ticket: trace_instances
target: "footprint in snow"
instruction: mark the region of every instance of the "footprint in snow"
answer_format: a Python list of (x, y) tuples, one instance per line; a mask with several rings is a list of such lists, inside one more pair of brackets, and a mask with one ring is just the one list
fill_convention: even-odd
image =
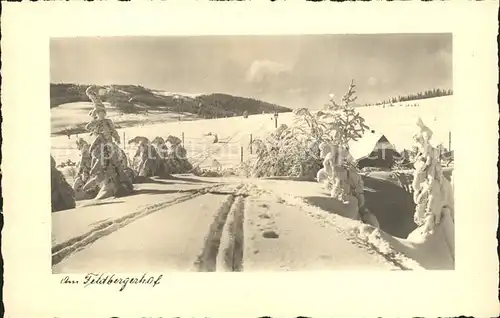
[(278, 238), (279, 236), (275, 231), (271, 230), (267, 230), (263, 232), (262, 235), (265, 238)]

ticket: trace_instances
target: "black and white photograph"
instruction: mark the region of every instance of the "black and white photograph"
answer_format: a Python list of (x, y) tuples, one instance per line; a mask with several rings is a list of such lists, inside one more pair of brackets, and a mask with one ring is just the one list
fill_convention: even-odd
[(54, 37), (50, 39), (51, 244), (52, 274), (159, 272), (256, 272), (363, 270), (389, 271), (455, 269), (453, 94), (453, 37), (451, 33), (146, 36)]

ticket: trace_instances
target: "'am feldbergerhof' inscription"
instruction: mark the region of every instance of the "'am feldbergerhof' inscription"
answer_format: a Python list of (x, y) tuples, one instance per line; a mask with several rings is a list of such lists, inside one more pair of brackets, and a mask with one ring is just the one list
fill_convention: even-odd
[(136, 284), (145, 285), (150, 285), (154, 287), (159, 284), (163, 275), (154, 276), (145, 274), (141, 276), (127, 276), (121, 277), (114, 274), (94, 273), (88, 273), (83, 280), (83, 281), (72, 279), (68, 276), (66, 276), (61, 280), (61, 284), (68, 284), (83, 285), (84, 287), (88, 287), (92, 285), (116, 285), (120, 286), (119, 291), (123, 291), (129, 284), (138, 285)]

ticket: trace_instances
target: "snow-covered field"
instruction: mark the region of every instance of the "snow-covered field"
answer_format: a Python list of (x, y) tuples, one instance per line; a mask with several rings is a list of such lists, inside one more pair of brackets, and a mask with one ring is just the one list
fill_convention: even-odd
[[(180, 176), (175, 179), (136, 185), (137, 190), (132, 196), (107, 200), (103, 202), (79, 201), (76, 209), (52, 213), (53, 271), (59, 273), (99, 271), (190, 270), (202, 271), (309, 270), (370, 268), (383, 270), (396, 269), (454, 269), (454, 260), (439, 228), (432, 240), (424, 242), (414, 242), (404, 239), (411, 229), (412, 211), (404, 208), (403, 189), (398, 192), (387, 191), (388, 181), (372, 180), (372, 184), (365, 182), (367, 206), (372, 204), (385, 232), (376, 230), (349, 218), (317, 183), (285, 180), (262, 180), (231, 178), (207, 178)], [(240, 163), (240, 147), (244, 147), (244, 160), (251, 159), (248, 147), (251, 133), (254, 139), (265, 137), (274, 129), (274, 120), (269, 114), (211, 120), (186, 121), (156, 124), (120, 129), (119, 134), (127, 140), (137, 136), (153, 137), (171, 135), (184, 136), (188, 157), (195, 164), (207, 158), (204, 166), (210, 166), (213, 159), (217, 159), (225, 169)], [(419, 107), (359, 108), (369, 125), (378, 132), (385, 134), (397, 149), (410, 148), (417, 118), (421, 117), (434, 132), (434, 140), (447, 146), (452, 120), (452, 96), (418, 101)], [(51, 152), (57, 163), (70, 159), (76, 161), (78, 157), (74, 138), (52, 137)], [(280, 114), (278, 124), (292, 124), (293, 114)], [(220, 143), (212, 144), (209, 132), (218, 134)], [(126, 151), (134, 151), (127, 144)]]
[(195, 98), (201, 95), (204, 95), (204, 93), (194, 93), (176, 92), (172, 92), (157, 90), (153, 90), (154, 93), (159, 95), (168, 96), (177, 96), (182, 97)]
[[(77, 102), (73, 103), (63, 104), (51, 109), (51, 133), (54, 134), (63, 132), (64, 130), (73, 128), (77, 125), (86, 124), (89, 120), (89, 113), (93, 106), (91, 102)], [(141, 125), (162, 122), (169, 122), (178, 121), (180, 116), (184, 120), (196, 119), (197, 116), (190, 114), (182, 114), (170, 113), (160, 110), (149, 110), (148, 113), (128, 114), (121, 113), (115, 108), (110, 106), (109, 103), (103, 103), (106, 105), (107, 113), (107, 117), (112, 120), (117, 125), (123, 125), (127, 126), (134, 125)]]
[[(366, 120), (368, 125), (377, 132), (384, 134), (390, 142), (394, 144), (397, 150), (407, 149), (411, 149), (412, 141), (411, 137), (415, 131), (417, 118), (421, 117), (424, 123), (432, 129), (433, 135), (432, 139), (435, 145), (442, 143), (448, 149), (449, 132), (452, 131), (453, 121), (453, 96), (440, 97), (408, 102), (396, 103), (394, 107), (363, 107), (358, 109), (360, 113)], [(417, 103), (418, 107), (405, 107)]]
[[(249, 143), (251, 138), (266, 138), (275, 128), (275, 124), (271, 114), (252, 115), (247, 118), (240, 117), (187, 121), (178, 121), (177, 117), (169, 118), (171, 122), (150, 124), (141, 126), (123, 128), (118, 130), (122, 139), (129, 140), (137, 136), (145, 136), (151, 140), (157, 136), (166, 137), (171, 134), (181, 138), (184, 133), (185, 146), (190, 160), (195, 164), (205, 160), (201, 167), (209, 167), (213, 159), (219, 161), (223, 168), (228, 168), (239, 164), (241, 159), (241, 147), (243, 147), (243, 160), (255, 158), (250, 154)], [(371, 128), (377, 132), (386, 135), (390, 142), (394, 144), (398, 150), (411, 149), (413, 143), (412, 136), (415, 131), (417, 117), (421, 117), (434, 133), (433, 140), (435, 144), (443, 143), (447, 147), (453, 119), (452, 96), (417, 101), (420, 107), (406, 107), (397, 105), (391, 108), (371, 107), (363, 107), (358, 110)], [(69, 139), (65, 136), (51, 137), (51, 153), (58, 164), (69, 159), (75, 162), (78, 158), (74, 135)], [(53, 109), (58, 114), (57, 119), (53, 125), (61, 125), (60, 121), (67, 121), (74, 116), (85, 116), (88, 121), (88, 111), (92, 105), (89, 104), (73, 114), (69, 113), (63, 119), (60, 113), (67, 110), (70, 106)], [(281, 113), (278, 119), (278, 125), (283, 124), (291, 125), (293, 121), (293, 113)], [(220, 143), (213, 145), (211, 136), (207, 136), (208, 132), (218, 134)], [(82, 134), (78, 136), (89, 140), (88, 134)], [(113, 120), (114, 113), (110, 112), (109, 118)], [(125, 145), (126, 150), (133, 151), (129, 146)], [(81, 121), (81, 117), (73, 120)]]
[(174, 179), (136, 185), (136, 193), (129, 197), (110, 199), (99, 202), (80, 202), (76, 209), (52, 213), (52, 256), (54, 273), (76, 273), (96, 271), (117, 272), (148, 271), (264, 271), (329, 270), (454, 269), (454, 261), (440, 228), (432, 239), (425, 242), (415, 242), (393, 235), (403, 219), (412, 219), (411, 211), (394, 209), (395, 198), (390, 199), (391, 193), (379, 193), (381, 202), (390, 214), (380, 225), (388, 232), (376, 230), (348, 217), (334, 200), (314, 182), (228, 178), (209, 178), (180, 176)]

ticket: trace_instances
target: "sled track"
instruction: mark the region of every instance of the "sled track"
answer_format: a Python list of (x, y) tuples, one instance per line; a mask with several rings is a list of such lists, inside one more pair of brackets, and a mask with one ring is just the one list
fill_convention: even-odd
[(227, 199), (221, 205), (210, 227), (204, 243), (203, 249), (194, 264), (194, 268), (198, 271), (203, 272), (228, 271), (243, 271), (243, 243), (244, 239), (243, 226), (245, 199), (248, 196), (242, 192), (242, 184), (232, 193), (217, 193), (223, 195), (228, 195)]
[(243, 271), (243, 259), (244, 233), (243, 228), (244, 214), (245, 200), (243, 196), (238, 196), (236, 199), (230, 212), (228, 222), (226, 223), (228, 236), (228, 242), (226, 247), (223, 252), (224, 253), (218, 252), (222, 257), (221, 265), (228, 271)]
[(199, 189), (180, 191), (178, 192), (181, 193), (186, 192), (187, 194), (177, 198), (151, 205), (125, 216), (117, 219), (105, 222), (86, 233), (62, 243), (56, 245), (52, 247), (52, 267), (73, 254), (87, 247), (99, 239), (113, 233), (114, 232), (139, 219), (170, 206), (181, 203), (212, 192), (214, 190), (216, 194), (218, 189), (226, 184), (222, 183)]

